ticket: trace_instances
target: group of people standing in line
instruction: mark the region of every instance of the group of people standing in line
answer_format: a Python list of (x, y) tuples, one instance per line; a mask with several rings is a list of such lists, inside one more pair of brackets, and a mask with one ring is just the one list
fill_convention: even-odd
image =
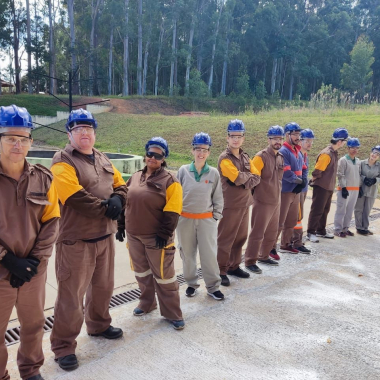
[[(349, 225), (354, 209), (357, 233), (369, 236), (369, 215), (377, 194), (377, 186), (380, 176), (380, 146), (375, 146), (367, 160), (361, 161), (356, 157), (360, 144), (358, 138), (350, 138), (346, 129), (340, 128), (334, 131), (329, 145), (319, 153), (310, 183), (308, 179), (309, 161), (308, 156), (315, 134), (309, 129), (302, 130), (296, 122), (270, 127), (267, 133), (268, 145), (251, 159), (242, 149), (245, 137), (245, 128), (242, 120), (232, 120), (227, 127), (227, 148), (219, 157), (217, 170), (207, 163), (212, 144), (210, 136), (205, 132), (196, 133), (192, 141), (193, 162), (181, 167), (176, 176), (165, 168), (170, 149), (164, 137), (153, 137), (145, 145), (144, 168), (133, 174), (127, 183), (106, 155), (94, 148), (97, 122), (88, 111), (80, 109), (71, 112), (65, 125), (70, 143), (55, 154), (50, 171), (43, 166), (29, 164), (25, 158), (32, 144), (32, 119), (26, 109), (13, 105), (0, 110), (0, 289), (0, 321), (1, 337), (5, 335), (12, 308), (16, 307), (21, 327), (17, 362), (22, 379), (41, 380), (40, 369), (44, 361), (42, 346), (46, 274), (48, 260), (56, 243), (56, 271), (58, 294), (55, 306), (53, 329), (50, 338), (56, 362), (64, 370), (77, 369), (76, 341), (85, 320), (88, 335), (112, 339), (122, 338), (123, 330), (112, 326), (109, 305), (114, 286), (114, 233), (119, 241), (127, 240), (131, 266), (141, 291), (140, 302), (133, 312), (135, 316), (142, 316), (157, 308), (156, 293), (161, 313), (177, 331), (183, 329), (185, 324), (180, 305), (179, 287), (174, 267), (174, 232), (177, 231), (184, 276), (187, 283), (186, 296), (194, 297), (199, 287), (197, 271), (197, 251), (199, 251), (202, 272), (208, 295), (219, 302), (225, 298), (219, 286), (230, 286), (229, 275), (247, 279), (251, 273), (263, 273), (257, 264), (278, 265), (279, 256), (276, 244), (281, 233), (280, 252), (309, 254), (311, 250), (303, 244), (302, 217), (308, 185), (313, 188), (313, 199), (308, 222), (307, 238), (314, 243), (323, 238), (352, 236)], [(326, 231), (326, 224), (337, 177), (338, 181), (334, 236)], [(4, 341), (0, 345), (0, 380), (11, 379), (7, 370), (7, 350)], [(246, 271), (241, 269), (242, 249), (248, 237), (245, 259)], [(338, 160), (338, 150), (347, 143), (347, 154)], [(248, 218), (252, 205), (250, 233)]]

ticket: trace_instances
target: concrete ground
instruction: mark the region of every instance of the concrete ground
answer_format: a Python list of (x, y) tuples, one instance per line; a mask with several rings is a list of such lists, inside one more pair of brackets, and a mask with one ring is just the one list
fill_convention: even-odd
[[(49, 333), (44, 335), (45, 363), (41, 370), (45, 379), (145, 379), (149, 378), (162, 379), (279, 379), (312, 379), (376, 380), (380, 379), (379, 277), (380, 218), (371, 224), (373, 236), (359, 236), (343, 239), (325, 240), (312, 245), (313, 251), (311, 255), (301, 255), (281, 254), (280, 266), (276, 267), (261, 266), (264, 273), (245, 280), (231, 278), (231, 287), (222, 289), (226, 296), (225, 301), (219, 302), (207, 297), (203, 283), (197, 296), (190, 299), (184, 296), (185, 286), (180, 287), (182, 307), (187, 327), (182, 331), (176, 331), (162, 318), (157, 310), (144, 317), (132, 317), (132, 311), (138, 302), (133, 302), (111, 310), (114, 326), (123, 327), (124, 337), (117, 341), (108, 341), (102, 338), (89, 338), (84, 328), (79, 336), (77, 354), (81, 366), (70, 374), (59, 369), (50, 350)], [(120, 246), (117, 257), (117, 283), (121, 287), (114, 292), (120, 293), (127, 286), (135, 287), (129, 268), (126, 250)], [(9, 347), (9, 368), (12, 378), (18, 378), (16, 360), (17, 344)], [(330, 213), (329, 223), (335, 214), (333, 209)], [(177, 271), (181, 274), (181, 266), (177, 264)], [(54, 284), (51, 279), (49, 284), (54, 290)]]

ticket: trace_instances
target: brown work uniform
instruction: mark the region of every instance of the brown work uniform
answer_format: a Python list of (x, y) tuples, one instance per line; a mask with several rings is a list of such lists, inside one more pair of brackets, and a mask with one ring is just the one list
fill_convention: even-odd
[[(125, 212), (125, 228), (127, 235), (127, 247), (129, 251), (131, 262), (131, 268), (134, 272), (141, 291), (139, 308), (148, 313), (157, 307), (155, 292), (157, 292), (160, 307), (161, 315), (169, 320), (183, 320), (182, 313), (180, 306), (179, 287), (174, 267), (174, 256), (176, 248), (174, 244), (174, 231), (177, 225), (182, 209), (182, 187), (173, 174), (161, 167), (148, 177), (146, 173), (147, 167), (135, 173), (127, 182), (128, 194)], [(163, 250), (156, 247), (156, 235), (168, 241)], [(119, 227), (123, 227), (123, 223), (119, 219)]]
[[(76, 344), (76, 338), (79, 334), (85, 317), (88, 334), (97, 334), (106, 330), (111, 325), (111, 317), (109, 313), (109, 303), (112, 296), (114, 284), (114, 257), (115, 253), (113, 235), (117, 227), (117, 222), (105, 217), (106, 208), (100, 202), (113, 196), (118, 196), (125, 205), (127, 189), (121, 175), (113, 165), (106, 155), (95, 149), (92, 156), (84, 155), (68, 144), (64, 150), (56, 153), (53, 160), (51, 169), (54, 175), (54, 180), (62, 206), (62, 215), (56, 249), (56, 273), (58, 284), (58, 294), (55, 306), (54, 317), (54, 324), (51, 336), (51, 345), (56, 358), (75, 353)], [(86, 293), (86, 301), (83, 313), (83, 298)]]
[[(40, 165), (31, 165), (25, 161), (24, 171), (18, 182), (4, 173), (0, 164), (0, 310), (0, 338), (0, 379), (5, 380), (11, 379), (6, 369), (8, 355), (5, 343), (5, 334), (13, 308), (16, 307), (18, 317), (21, 327), (20, 333), (21, 343), (18, 350), (17, 361), (21, 378), (25, 379), (39, 374), (39, 370), (45, 360), (42, 349), (43, 328), (45, 321), (44, 315), (45, 289), (48, 259), (51, 255), (58, 232), (58, 221), (60, 216), (57, 193), (52, 180), (53, 176), (49, 170)], [(38, 273), (30, 281), (17, 288), (11, 288), (10, 281), (11, 273), (1, 264), (1, 260), (8, 251), (21, 258), (32, 256), (40, 260), (38, 267)]]
[(253, 204), (252, 189), (260, 183), (260, 178), (259, 173), (247, 154), (240, 149), (238, 158), (231, 151), (228, 147), (220, 156), (218, 162), (218, 169), (220, 174), (224, 201), (223, 217), (220, 221), (218, 227), (218, 249), (217, 258), (221, 275), (226, 275), (228, 270), (235, 270), (240, 266), (242, 255), (242, 248), (248, 236), (249, 207)]
[(312, 173), (311, 185), (313, 188), (313, 192), (311, 208), (308, 221), (308, 227), (307, 232), (310, 234), (315, 234), (326, 235), (326, 230), (327, 216), (330, 210), (332, 196), (335, 188), (338, 163), (338, 152), (332, 148), (331, 144), (319, 153), (316, 164), (315, 169)]
[(253, 160), (253, 164), (260, 173), (261, 181), (255, 188), (253, 196), (253, 203), (251, 221), (251, 231), (248, 240), (248, 244), (245, 253), (245, 266), (256, 265), (257, 259), (264, 260), (268, 260), (270, 252), (277, 239), (280, 209), (282, 181), (284, 164), (283, 155), (279, 152), (275, 153), (272, 147), (268, 146), (267, 148), (257, 153)]

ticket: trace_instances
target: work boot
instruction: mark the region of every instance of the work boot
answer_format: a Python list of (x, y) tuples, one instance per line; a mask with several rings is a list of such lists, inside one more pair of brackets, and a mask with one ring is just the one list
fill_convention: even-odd
[(119, 328), (114, 328), (113, 326), (109, 326), (109, 328), (101, 333), (95, 334), (89, 334), (87, 335), (94, 336), (101, 336), (107, 339), (115, 339), (119, 338), (123, 336), (123, 330)]
[(354, 232), (353, 234), (350, 230), (347, 230), (346, 232), (345, 230), (346, 236), (352, 236), (350, 237), (354, 236)]
[(255, 264), (247, 266), (246, 267), (247, 269), (256, 274), (261, 274), (262, 272), (262, 270)]
[(64, 370), (68, 371), (76, 369), (79, 366), (77, 358), (75, 354), (71, 354), (66, 356), (55, 359), (56, 362), (58, 362), (59, 367)]
[(174, 329), (179, 330), (181, 330), (185, 328), (185, 324), (184, 320), (171, 320), (173, 321), (169, 321), (173, 324)]
[(26, 379), (27, 380), (44, 380), (42, 376), (40, 375), (42, 374), (38, 374), (38, 375), (33, 376)]
[(214, 299), (219, 301), (224, 299), (224, 294), (220, 291), (218, 290), (212, 293), (208, 292), (207, 293), (208, 295), (214, 298)]
[(269, 258), (265, 260), (260, 260), (259, 258), (258, 262), (269, 265), (274, 266), (278, 266), (279, 264), (278, 262), (270, 258)]
[(280, 260), (280, 256), (278, 254), (276, 249), (272, 249), (269, 254), (270, 257), (275, 260)]
[(368, 235), (369, 233), (368, 232), (370, 231), (359, 229), (357, 229), (357, 233), (363, 235)]
[(306, 254), (310, 254), (311, 252), (312, 251), (304, 246), (299, 246), (301, 247), (296, 247), (297, 250), (302, 253)]
[(373, 232), (369, 230), (365, 230), (368, 236), (369, 235), (373, 235), (374, 233)]
[(241, 278), (249, 278), (250, 276), (251, 275), (247, 272), (243, 270), (239, 267), (237, 269), (233, 270), (228, 270), (227, 273), (228, 275), (232, 275)]
[(228, 275), (220, 275), (221, 279), (221, 285), (224, 286), (230, 286), (230, 281), (228, 277), (226, 276)]
[(345, 238), (346, 238), (346, 233), (342, 231), (343, 232), (335, 232), (334, 235), (338, 237)]

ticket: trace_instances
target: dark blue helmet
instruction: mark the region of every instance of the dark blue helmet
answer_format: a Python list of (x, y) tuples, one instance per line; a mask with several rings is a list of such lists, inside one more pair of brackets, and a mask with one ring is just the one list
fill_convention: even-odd
[(315, 137), (315, 136), (312, 130), (310, 129), (305, 129), (301, 131), (300, 138), (301, 140), (308, 139), (314, 139)]
[(284, 129), (285, 133), (292, 132), (299, 132), (301, 131), (301, 127), (296, 123), (295, 122), (291, 122), (286, 124)]
[(230, 132), (240, 132), (245, 133), (245, 128), (244, 124), (242, 120), (234, 119), (236, 120), (231, 120), (228, 125), (227, 130), (228, 134)]
[(380, 145), (376, 145), (376, 146), (372, 148), (371, 152), (375, 152), (379, 154), (380, 156)]
[(273, 126), (272, 126), (268, 129), (267, 136), (270, 137), (274, 137), (279, 136), (283, 137), (284, 135), (284, 130), (281, 126), (277, 125)]
[(360, 142), (358, 138), (349, 138), (347, 142), (347, 147), (352, 148), (360, 147)]
[(207, 145), (211, 146), (212, 145), (211, 138), (207, 133), (201, 132), (200, 133), (196, 133), (193, 138), (192, 145)]
[(0, 128), (13, 127), (22, 127), (31, 130), (35, 128), (32, 121), (32, 118), (28, 111), (23, 107), (19, 107), (15, 105), (8, 106), (1, 106), (0, 111)]
[(168, 157), (169, 153), (169, 148), (167, 142), (164, 138), (160, 137), (153, 137), (146, 143), (145, 147), (145, 151), (148, 152), (149, 148), (152, 147), (158, 147), (162, 149), (165, 157)]
[(349, 136), (347, 129), (343, 128), (337, 128), (333, 133), (332, 138), (335, 140), (346, 140), (350, 137)]
[(72, 128), (76, 125), (83, 124), (90, 124), (95, 130), (97, 127), (97, 121), (95, 120), (90, 112), (81, 108), (80, 109), (71, 111), (66, 124), (65, 126), (67, 131), (70, 132)]

